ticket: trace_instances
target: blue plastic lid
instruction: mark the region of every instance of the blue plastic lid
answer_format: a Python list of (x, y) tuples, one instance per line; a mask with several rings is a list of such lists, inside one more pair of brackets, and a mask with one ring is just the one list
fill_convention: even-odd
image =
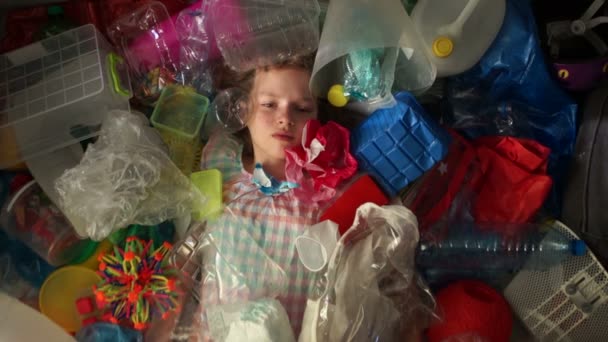
[(587, 251), (587, 247), (584, 241), (582, 240), (572, 240), (571, 245), (572, 243), (571, 250), (572, 254), (575, 256), (581, 256), (585, 255)]

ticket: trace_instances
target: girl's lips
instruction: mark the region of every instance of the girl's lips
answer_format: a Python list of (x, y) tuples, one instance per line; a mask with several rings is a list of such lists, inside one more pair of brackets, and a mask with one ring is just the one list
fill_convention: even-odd
[(291, 141), (295, 138), (292, 135), (280, 133), (276, 133), (271, 136), (274, 138), (283, 141)]

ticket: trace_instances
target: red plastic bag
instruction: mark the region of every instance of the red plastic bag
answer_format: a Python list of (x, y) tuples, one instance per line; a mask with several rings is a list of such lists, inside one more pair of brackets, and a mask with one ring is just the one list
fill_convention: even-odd
[(475, 150), (469, 142), (451, 130), (451, 134), (454, 140), (444, 160), (438, 163), (430, 170), (425, 174), (420, 184), (418, 191), (413, 199), (405, 199), (404, 202), (417, 216), (419, 223), (419, 230), (422, 232), (426, 231), (432, 225), (446, 215), (453, 203), (456, 197), (461, 190), (474, 160), (475, 154)]
[(468, 218), (479, 224), (489, 223), (518, 224), (529, 222), (542, 206), (552, 186), (552, 179), (546, 173), (550, 150), (542, 145), (532, 140), (509, 137), (483, 137), (470, 142), (452, 132), (455, 139), (446, 158), (427, 173), (418, 186), (417, 191), (407, 196), (404, 202), (417, 216), (419, 221), (419, 228), (422, 233), (442, 235), (442, 228), (447, 228), (447, 224), (432, 233), (426, 231), (441, 222), (462, 220)]
[(358, 164), (350, 152), (350, 131), (336, 123), (331, 121), (324, 125), (316, 120), (309, 120), (305, 126), (301, 145), (286, 150), (286, 177), (288, 181), (300, 184), (295, 190), (299, 197), (309, 199), (315, 202), (329, 200), (336, 194), (336, 188), (345, 180), (349, 179), (356, 173)]
[(480, 168), (477, 174), (478, 179), (473, 181), (476, 185), (477, 198), (472, 209), (475, 222), (508, 223), (527, 223), (542, 206), (552, 186), (552, 178), (546, 174), (550, 150), (535, 141), (510, 137), (483, 137), (475, 141), (477, 159), (480, 161)]
[(30, 44), (34, 41), (34, 37), (42, 28), (46, 23), (48, 19), (47, 12), (47, 7), (42, 6), (28, 8), (10, 11), (7, 18), (6, 25), (7, 32), (5, 37), (0, 42), (0, 53), (8, 52)]

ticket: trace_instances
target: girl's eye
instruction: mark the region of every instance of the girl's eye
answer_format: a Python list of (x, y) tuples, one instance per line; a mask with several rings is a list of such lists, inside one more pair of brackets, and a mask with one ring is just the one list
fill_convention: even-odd
[(274, 106), (274, 104), (272, 103), (262, 103), (261, 106), (267, 108), (273, 108)]
[(307, 113), (312, 112), (312, 109), (307, 107), (299, 107), (298, 106), (297, 111)]

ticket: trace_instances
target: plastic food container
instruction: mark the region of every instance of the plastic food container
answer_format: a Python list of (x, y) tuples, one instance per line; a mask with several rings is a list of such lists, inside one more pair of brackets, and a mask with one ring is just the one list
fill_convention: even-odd
[(0, 134), (3, 138), (3, 147), (11, 150), (1, 154), (0, 168), (8, 167), (31, 157), (39, 156), (97, 135), (106, 113), (111, 109), (129, 109), (130, 85), (128, 75), (121, 58), (112, 52), (111, 47), (93, 25), (88, 24), (16, 50), (0, 55)]

